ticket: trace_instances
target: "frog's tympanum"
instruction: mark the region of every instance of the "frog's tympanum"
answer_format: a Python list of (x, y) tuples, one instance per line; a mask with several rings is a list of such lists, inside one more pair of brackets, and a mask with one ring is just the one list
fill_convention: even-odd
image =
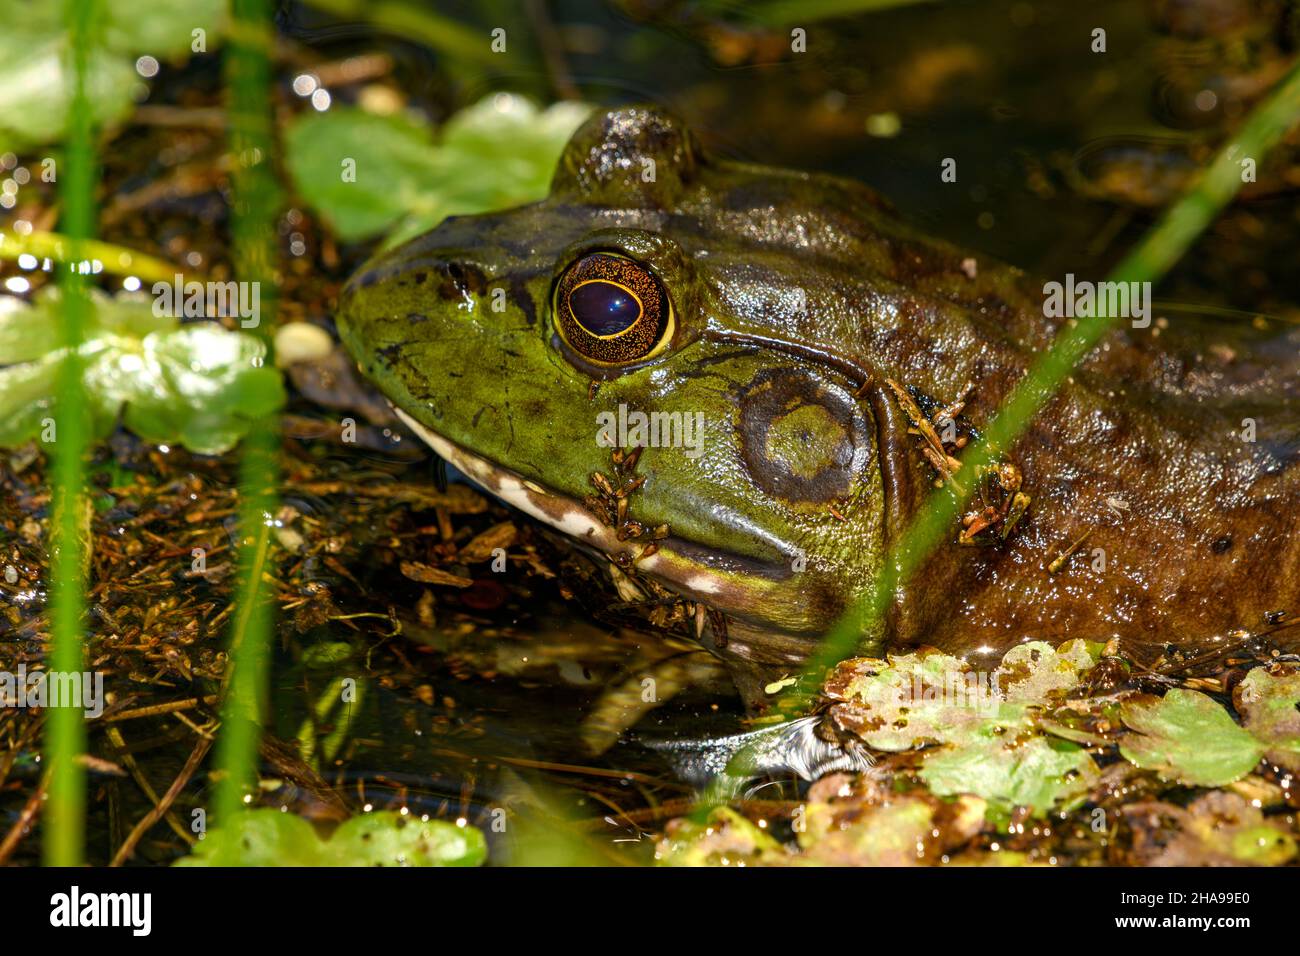
[(410, 424), (436, 451), (495, 494), (599, 553), (712, 611), (703, 639), (738, 665), (742, 689), (776, 670), (791, 670), (878, 572), (890, 548), (939, 480), (981, 485), (988, 494), (896, 594), (889, 613), (863, 641), (888, 648), (925, 643), (955, 653), (995, 655), (1023, 639), (1112, 638), (1164, 644), (1273, 629), (1297, 611), (1300, 558), (1300, 330), (1202, 323), (1179, 312), (1153, 322), (1122, 322), (1086, 357), (992, 474), (960, 469), (961, 452), (1065, 324), (1039, 279), (917, 234), (869, 190), (851, 180), (712, 159), (679, 121), (654, 108), (628, 107), (592, 117), (568, 143), (545, 201), (497, 214), (457, 217), (375, 260), (350, 281), (338, 319), (345, 346)]

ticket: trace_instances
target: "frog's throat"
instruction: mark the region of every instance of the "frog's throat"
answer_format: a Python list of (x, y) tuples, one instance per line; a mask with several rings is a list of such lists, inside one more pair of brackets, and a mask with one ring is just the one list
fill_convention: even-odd
[[(438, 454), (483, 488), (515, 507), (571, 537), (608, 555), (629, 551), (635, 556), (643, 545), (618, 540), (615, 531), (579, 502), (557, 493), (464, 448), (431, 430), (397, 407), (392, 407), (400, 419)], [(653, 554), (637, 558), (636, 566), (689, 597), (710, 604), (744, 606), (745, 596), (733, 592), (743, 589), (735, 580), (704, 567), (674, 549), (668, 540)]]

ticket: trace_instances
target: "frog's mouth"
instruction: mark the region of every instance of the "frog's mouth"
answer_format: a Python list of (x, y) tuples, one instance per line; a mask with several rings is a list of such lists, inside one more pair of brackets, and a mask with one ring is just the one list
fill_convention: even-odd
[[(553, 527), (586, 546), (612, 556), (629, 551), (629, 542), (618, 539), (616, 531), (580, 502), (537, 483), (508, 468), (468, 450), (423, 425), (401, 409), (392, 406), (404, 424), (438, 454), (479, 485), (512, 506)], [(636, 569), (651, 575), (682, 595), (727, 612), (743, 615), (755, 597), (753, 586), (746, 586), (746, 582), (770, 586), (788, 577), (788, 568), (741, 556), (721, 555), (701, 545), (672, 535), (658, 542), (659, 550), (636, 559)], [(725, 571), (709, 567), (705, 561), (717, 562)]]

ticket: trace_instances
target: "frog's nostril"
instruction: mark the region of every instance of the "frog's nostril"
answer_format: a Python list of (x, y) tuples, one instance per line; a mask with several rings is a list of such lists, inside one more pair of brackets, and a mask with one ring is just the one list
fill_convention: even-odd
[(487, 289), (488, 283), (485, 274), (475, 266), (458, 260), (448, 260), (438, 264), (437, 269), (439, 275), (438, 291), (442, 298), (455, 300), (482, 295)]

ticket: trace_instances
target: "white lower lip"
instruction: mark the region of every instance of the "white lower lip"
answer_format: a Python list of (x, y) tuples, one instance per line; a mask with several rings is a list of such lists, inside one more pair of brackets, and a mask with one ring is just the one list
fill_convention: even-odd
[[(484, 488), (520, 510), (570, 536), (610, 554), (631, 550), (635, 554), (642, 546), (619, 541), (614, 531), (579, 503), (525, 480), (437, 434), (394, 406), (394, 411), (407, 426), (442, 457)], [(680, 588), (700, 597), (721, 591), (721, 583), (713, 574), (696, 570), (682, 577), (673, 574), (670, 564), (680, 567), (684, 560), (661, 545), (660, 551), (635, 561), (638, 569), (665, 578)], [(558, 518), (553, 514), (557, 501), (562, 507)], [(545, 508), (541, 502), (549, 502), (551, 506)]]

